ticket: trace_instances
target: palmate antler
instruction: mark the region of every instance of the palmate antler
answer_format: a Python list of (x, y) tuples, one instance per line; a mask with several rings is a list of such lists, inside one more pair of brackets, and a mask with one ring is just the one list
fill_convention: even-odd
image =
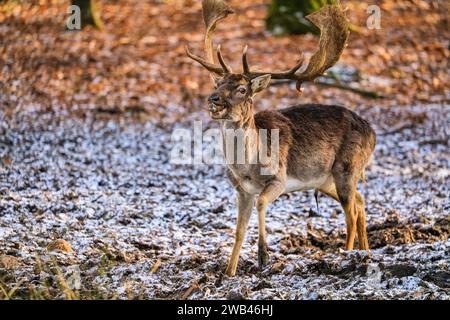
[[(213, 41), (212, 37), (218, 21), (225, 18), (230, 14), (235, 12), (222, 0), (202, 0), (203, 17), (206, 29), (205, 36), (205, 51), (206, 59), (193, 55), (186, 45), (186, 54), (192, 59), (199, 63), (208, 70), (214, 74), (221, 76), (226, 73), (232, 73), (231, 69), (224, 61), (220, 51), (220, 45), (217, 49), (218, 60), (221, 66), (214, 65), (214, 58)], [(214, 81), (214, 75), (212, 75)]]
[(323, 7), (319, 10), (305, 17), (320, 29), (319, 49), (313, 54), (307, 67), (302, 73), (296, 73), (303, 63), (303, 53), (298, 63), (288, 71), (284, 72), (249, 72), (246, 54), (246, 50), (244, 50), (243, 59), (244, 73), (253, 78), (266, 74), (270, 74), (273, 79), (284, 79), (297, 80), (297, 89), (300, 89), (302, 82), (311, 81), (321, 75), (338, 61), (346, 45), (349, 33), (348, 26), (348, 21), (342, 8), (338, 5), (329, 5)]
[[(288, 71), (282, 72), (252, 72), (247, 61), (247, 45), (244, 49), (242, 57), (243, 71), (243, 75), (252, 79), (263, 75), (270, 74), (272, 79), (288, 79), (297, 81), (297, 89), (300, 90), (302, 82), (311, 81), (321, 75), (338, 61), (346, 45), (349, 33), (348, 26), (348, 21), (343, 10), (340, 5), (329, 5), (323, 7), (318, 11), (305, 17), (320, 29), (319, 49), (313, 54), (305, 71), (298, 73), (304, 61), (303, 54), (301, 55), (298, 63)], [(223, 0), (204, 0), (202, 4), (205, 23), (207, 28), (205, 39), (205, 49), (208, 60), (203, 59), (193, 54), (186, 48), (186, 52), (188, 56), (198, 62), (208, 70), (213, 73), (220, 76), (232, 72), (230, 67), (224, 62), (219, 45), (217, 51), (218, 59), (220, 66), (214, 64), (213, 56), (212, 35), (217, 21), (226, 17), (228, 14), (233, 12)]]

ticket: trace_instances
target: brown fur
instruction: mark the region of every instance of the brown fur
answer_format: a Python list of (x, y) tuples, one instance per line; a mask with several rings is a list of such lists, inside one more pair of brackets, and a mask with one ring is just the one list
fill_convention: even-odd
[[(365, 225), (364, 199), (356, 190), (357, 181), (364, 176), (364, 170), (375, 147), (375, 135), (369, 124), (354, 113), (342, 107), (335, 106), (309, 105), (298, 106), (278, 111), (265, 111), (254, 115), (252, 99), (254, 95), (267, 87), (272, 79), (287, 79), (296, 80), (298, 90), (303, 82), (313, 80), (337, 62), (345, 47), (349, 33), (345, 10), (339, 5), (325, 6), (306, 18), (320, 29), (319, 48), (311, 57), (307, 66), (303, 72), (298, 72), (304, 61), (302, 55), (296, 64), (286, 72), (251, 72), (247, 59), (247, 47), (244, 48), (242, 58), (243, 74), (233, 74), (231, 69), (224, 61), (219, 45), (216, 52), (220, 67), (214, 63), (213, 34), (218, 21), (227, 17), (233, 10), (222, 0), (203, 0), (202, 4), (205, 27), (205, 59), (193, 54), (186, 48), (186, 54), (211, 72), (211, 78), (215, 84), (216, 89), (209, 98), (211, 117), (222, 122), (224, 146), (228, 146), (229, 137), (226, 135), (233, 129), (243, 133), (245, 149), (244, 163), (235, 163), (237, 147), (231, 150), (224, 148), (229, 170), (228, 176), (238, 192), (238, 219), (236, 231), (236, 239), (226, 272), (229, 276), (235, 274), (240, 251), (256, 196), (256, 206), (259, 226), (258, 259), (261, 268), (268, 262), (267, 246), (265, 238), (265, 215), (268, 205), (283, 193), (313, 189), (318, 190), (341, 202), (346, 215), (347, 233), (347, 249), (352, 250), (356, 231), (358, 233), (360, 249), (368, 249)], [(259, 135), (257, 129), (279, 129), (279, 147), (275, 150), (268, 149), (269, 163), (259, 163), (251, 160), (259, 159), (258, 154), (263, 148), (263, 135)], [(262, 174), (261, 169), (272, 168), (271, 172)]]
[[(265, 238), (265, 213), (269, 204), (285, 192), (316, 189), (340, 202), (345, 212), (347, 228), (347, 238), (346, 249), (351, 250), (357, 232), (359, 240), (359, 248), (367, 250), (368, 246), (365, 227), (364, 199), (356, 190), (356, 186), (364, 172), (375, 146), (375, 134), (369, 123), (352, 111), (340, 106), (314, 104), (300, 105), (277, 111), (264, 111), (254, 114), (252, 98), (255, 93), (265, 89), (252, 86), (252, 81), (241, 75), (230, 74), (226, 76), (216, 85), (216, 89), (209, 100), (214, 109), (220, 111), (212, 114), (215, 119), (221, 120), (223, 129), (241, 129), (246, 132), (252, 129), (279, 129), (279, 170), (272, 175), (261, 175), (261, 164), (229, 164), (228, 177), (238, 192), (238, 223), (236, 233), (236, 240), (227, 270), (227, 275), (235, 275), (240, 248), (244, 239), (252, 207), (256, 204), (259, 227), (258, 256), (260, 268), (268, 262), (267, 244)], [(255, 141), (248, 141), (247, 146), (256, 149), (260, 148), (258, 136)], [(289, 180), (294, 181), (293, 190), (289, 190)], [(245, 94), (241, 92), (245, 86)]]

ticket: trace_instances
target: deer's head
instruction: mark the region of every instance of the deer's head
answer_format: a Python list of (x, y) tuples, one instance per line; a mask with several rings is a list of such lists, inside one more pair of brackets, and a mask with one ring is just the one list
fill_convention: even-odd
[(302, 53), (299, 60), (290, 70), (283, 72), (252, 72), (247, 61), (247, 45), (244, 49), (242, 56), (242, 73), (233, 73), (231, 67), (225, 63), (219, 45), (216, 51), (217, 58), (219, 65), (214, 64), (214, 55), (212, 35), (218, 21), (228, 16), (233, 10), (222, 0), (203, 0), (202, 4), (204, 21), (206, 26), (205, 41), (205, 48), (206, 60), (193, 54), (186, 48), (186, 54), (192, 59), (198, 62), (210, 72), (214, 86), (214, 90), (208, 98), (209, 110), (212, 118), (236, 121), (241, 121), (249, 112), (252, 107), (252, 99), (255, 94), (265, 89), (270, 83), (271, 79), (287, 79), (296, 81), (299, 91), (303, 82), (312, 81), (337, 62), (346, 44), (348, 36), (348, 22), (343, 11), (339, 5), (326, 6), (306, 17), (321, 30), (319, 48), (311, 57), (309, 63), (303, 72), (298, 72), (304, 61)]
[(233, 73), (230, 67), (225, 63), (221, 53), (219, 44), (217, 50), (217, 54), (220, 67), (216, 66), (212, 66), (202, 59), (192, 54), (187, 50), (188, 56), (202, 64), (205, 68), (211, 72), (214, 89), (208, 98), (209, 111), (212, 118), (216, 120), (227, 120), (235, 122), (241, 121), (251, 113), (252, 109), (252, 100), (255, 95), (267, 88), (270, 83), (271, 78), (271, 74), (260, 74), (256, 76), (249, 73), (248, 66), (246, 59), (246, 46), (243, 56), (243, 61), (244, 65), (242, 73)]
[(269, 85), (271, 76), (269, 75), (265, 75), (252, 79), (242, 74), (235, 74), (231, 73), (225, 75), (217, 80), (215, 83), (215, 88), (211, 95), (208, 98), (209, 111), (212, 118), (214, 119), (229, 120), (235, 122), (240, 121), (248, 116), (251, 111), (252, 105), (252, 100), (253, 96), (264, 89)]

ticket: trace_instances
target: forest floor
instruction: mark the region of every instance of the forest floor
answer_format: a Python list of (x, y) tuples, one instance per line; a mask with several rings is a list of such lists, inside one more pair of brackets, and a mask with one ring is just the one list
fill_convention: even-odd
[[(77, 33), (64, 30), (67, 1), (3, 2), (0, 6), (0, 262), (0, 298), (51, 298), (210, 299), (224, 298), (269, 299), (450, 299), (449, 136), (450, 111), (448, 11), (446, 1), (372, 1), (382, 8), (382, 28), (352, 35), (339, 65), (358, 70), (360, 77), (353, 85), (383, 94), (385, 99), (369, 99), (348, 91), (308, 84), (300, 97), (291, 86), (273, 86), (255, 100), (257, 111), (304, 102), (344, 104), (370, 121), (377, 132), (377, 146), (367, 173), (367, 185), (359, 185), (366, 202), (370, 253), (343, 250), (345, 235), (344, 214), (337, 203), (320, 195), (318, 211), (311, 191), (282, 196), (269, 209), (266, 220), (271, 263), (262, 272), (257, 269), (257, 225), (253, 215), (235, 278), (222, 275), (233, 244), (236, 215), (233, 190), (221, 165), (177, 165), (170, 162), (173, 128), (192, 128), (193, 120), (202, 120), (204, 129), (216, 126), (202, 110), (210, 87), (208, 75), (184, 56), (184, 45), (189, 43), (195, 53), (202, 52), (202, 27), (199, 0), (157, 1), (99, 1), (105, 32), (88, 28)], [(236, 68), (243, 45), (248, 42), (251, 63), (258, 68), (286, 69), (297, 59), (299, 46), (309, 55), (318, 43), (311, 35), (277, 38), (264, 31), (265, 1), (231, 0), (236, 12), (217, 30), (226, 56)], [(350, 21), (364, 27), (367, 5), (359, 1), (348, 1)]]
[[(0, 173), (0, 283), (7, 291), (15, 289), (13, 297), (68, 298), (184, 298), (321, 299), (371, 298), (450, 299), (450, 221), (448, 150), (446, 131), (450, 118), (450, 106), (397, 107), (381, 112), (376, 107), (357, 110), (377, 128), (378, 141), (373, 160), (367, 171), (367, 186), (360, 186), (366, 201), (370, 254), (359, 251), (344, 252), (345, 229), (344, 216), (338, 204), (323, 196), (318, 199), (321, 210), (317, 211), (312, 193), (294, 193), (280, 198), (271, 206), (267, 215), (268, 240), (271, 256), (270, 265), (261, 272), (257, 269), (257, 224), (253, 215), (235, 279), (222, 276), (233, 244), (236, 215), (233, 190), (221, 166), (171, 164), (171, 130), (131, 118), (102, 120), (30, 115), (19, 117), (8, 129), (6, 138), (10, 145), (10, 158)], [(190, 122), (176, 125), (189, 128)]]

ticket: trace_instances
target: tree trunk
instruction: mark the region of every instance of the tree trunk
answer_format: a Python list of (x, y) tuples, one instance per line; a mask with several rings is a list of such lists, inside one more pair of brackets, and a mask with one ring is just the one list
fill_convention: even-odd
[(272, 4), (269, 8), (268, 16), (266, 22), (267, 28), (277, 35), (290, 34), (302, 34), (310, 32), (318, 34), (319, 30), (307, 20), (304, 17), (326, 5), (331, 4), (335, 4), (336, 0), (272, 0)]
[(81, 27), (83, 28), (87, 25), (91, 25), (99, 29), (99, 30), (103, 30), (103, 24), (98, 14), (95, 3), (95, 0), (72, 0), (72, 5), (75, 5), (79, 7), (81, 12)]

